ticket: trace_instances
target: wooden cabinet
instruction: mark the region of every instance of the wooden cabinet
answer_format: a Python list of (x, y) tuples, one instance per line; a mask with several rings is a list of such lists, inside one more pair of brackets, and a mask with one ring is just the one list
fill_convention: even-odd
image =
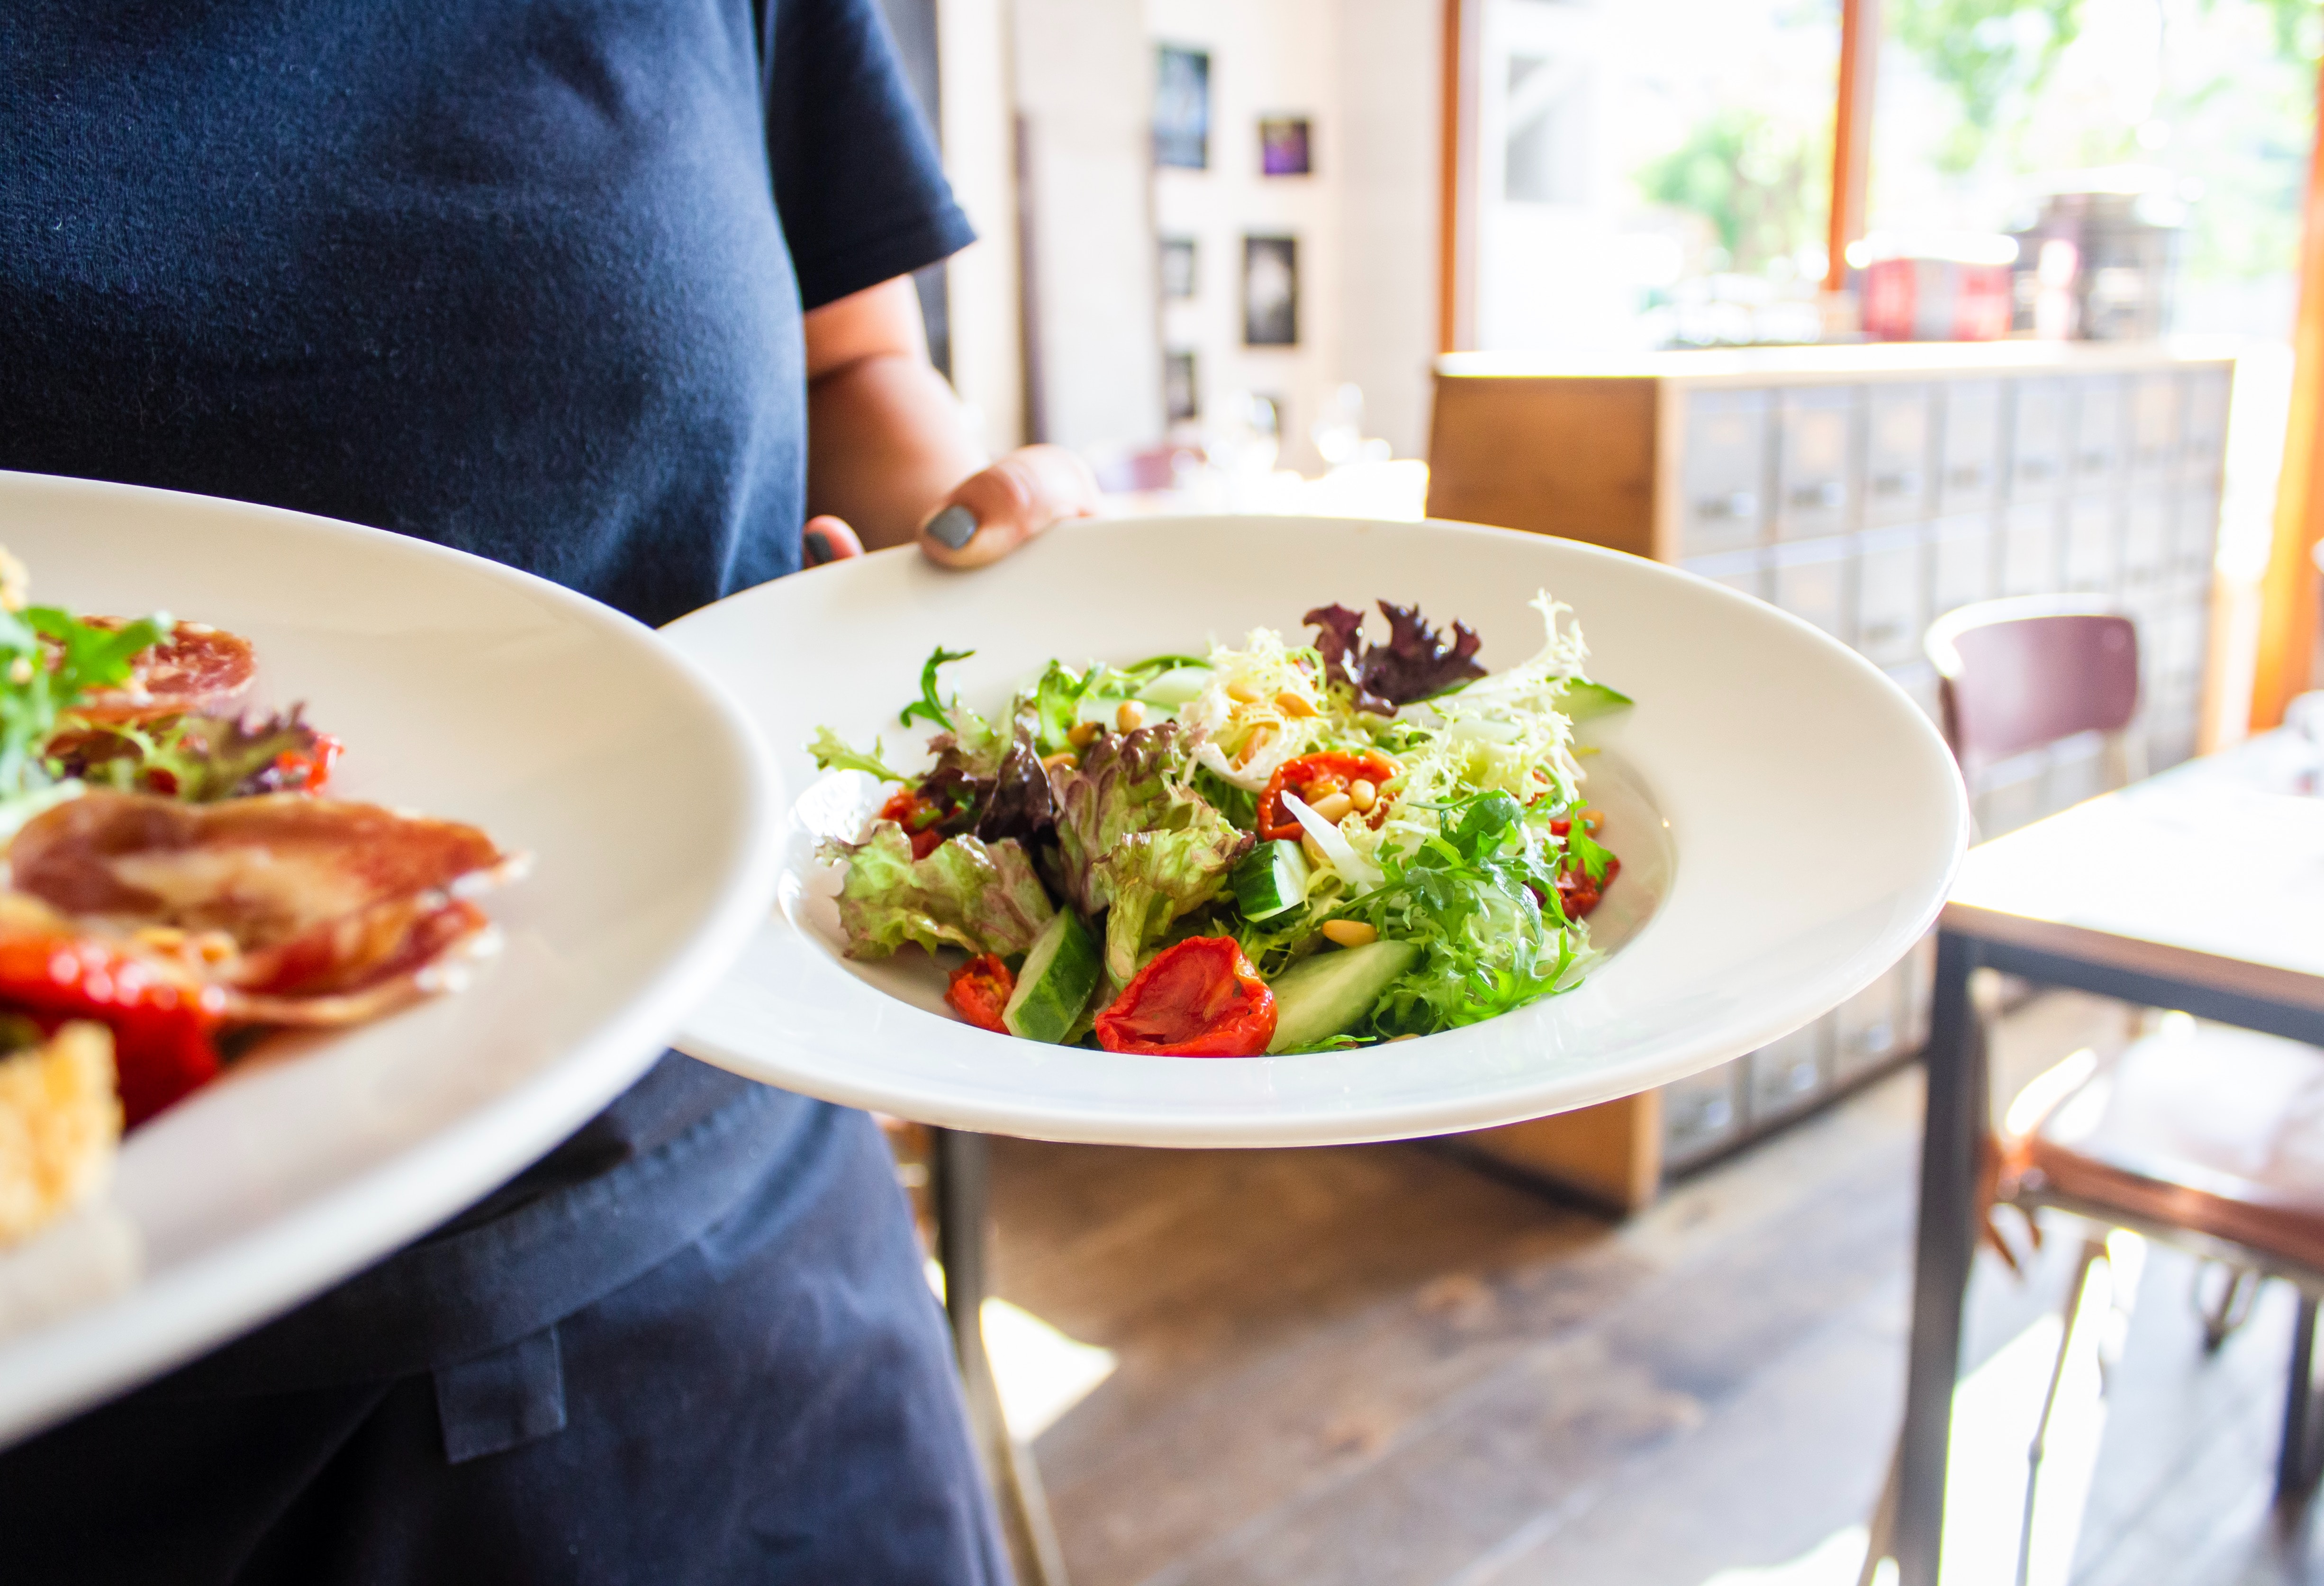
[[(2209, 647), (2209, 617), (2233, 367), (2227, 356), (2166, 345), (2005, 343), (1774, 349), (1656, 355), (1607, 363), (1561, 363), (1499, 355), (1455, 355), (1439, 362), (1431, 447), (1430, 514), (1572, 537), (1662, 559), (1792, 612), (1859, 650), (1934, 716), (1937, 678), (1920, 650), (1928, 621), (1960, 605), (1997, 595), (2083, 591), (2108, 597), (2140, 622), (2144, 676), (2140, 733), (2148, 766), (2158, 770), (2193, 752)], [(1918, 952), (1818, 1023), (1708, 1074), (1599, 1108), (1469, 1138), (1480, 1148), (1623, 1206), (1643, 1203), (1667, 1171), (1707, 1159), (1915, 1051), (1924, 1033), (1928, 964)], [(1975, 790), (1979, 831), (1990, 836), (2099, 789), (2106, 771), (2096, 743), (2021, 756)]]

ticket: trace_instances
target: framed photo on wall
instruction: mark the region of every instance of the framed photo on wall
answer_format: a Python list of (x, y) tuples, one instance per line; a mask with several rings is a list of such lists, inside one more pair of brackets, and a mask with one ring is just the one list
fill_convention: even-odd
[(1195, 354), (1191, 351), (1166, 352), (1164, 364), (1166, 421), (1172, 424), (1194, 420), (1201, 417)]
[(1261, 173), (1268, 177), (1307, 176), (1312, 173), (1311, 151), (1311, 123), (1307, 117), (1269, 117), (1259, 120)]
[(1188, 300), (1198, 296), (1198, 255), (1196, 239), (1186, 237), (1165, 237), (1160, 240), (1158, 272), (1161, 296), (1166, 300)]
[(1296, 239), (1289, 236), (1247, 235), (1244, 240), (1243, 282), (1244, 345), (1254, 346), (1293, 346), (1298, 345), (1298, 272)]
[(1194, 170), (1207, 170), (1210, 122), (1210, 57), (1206, 51), (1166, 45), (1158, 48), (1157, 86), (1154, 106), (1154, 149), (1157, 166)]

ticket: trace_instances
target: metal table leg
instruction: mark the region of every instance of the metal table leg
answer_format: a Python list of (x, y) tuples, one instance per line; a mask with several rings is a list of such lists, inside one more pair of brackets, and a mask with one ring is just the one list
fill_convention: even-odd
[(1893, 1545), (1901, 1586), (1937, 1586), (1951, 1411), (1959, 1373), (1963, 1305), (1974, 1245), (1976, 1171), (1988, 1108), (1983, 1042), (1970, 1007), (1968, 982), (1978, 958), (1977, 943), (1941, 932), (1925, 1061), (1927, 1090), (1905, 1416), (1901, 1439)]
[(1005, 1538), (1022, 1586), (1066, 1586), (1065, 1570), (1031, 1452), (1009, 1434), (982, 1332), (982, 1308), (988, 1291), (989, 1139), (971, 1131), (932, 1127), (931, 1186), (936, 1225), (937, 1258), (945, 1276), (945, 1307), (955, 1347), (973, 1437), (1000, 1511)]

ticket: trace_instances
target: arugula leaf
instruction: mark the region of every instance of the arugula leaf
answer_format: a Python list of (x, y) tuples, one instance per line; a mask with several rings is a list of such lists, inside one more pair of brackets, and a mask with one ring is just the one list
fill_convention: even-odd
[(815, 738), (808, 747), (817, 768), (823, 770), (853, 770), (868, 772), (885, 781), (906, 783), (912, 779), (887, 766), (881, 757), (884, 752), (882, 742), (876, 737), (872, 750), (868, 754), (856, 752), (826, 726), (818, 728)]
[(1593, 885), (1604, 886), (1611, 853), (1592, 838), (1585, 829), (1582, 820), (1577, 815), (1565, 836), (1565, 849), (1570, 861), (1581, 868)]
[(945, 731), (954, 731), (954, 724), (947, 712), (946, 703), (939, 698), (936, 692), (938, 672), (942, 667), (974, 654), (974, 650), (949, 651), (938, 645), (924, 665), (921, 676), (921, 698), (907, 705), (899, 715), (899, 724), (908, 727), (916, 719), (924, 720)]
[(88, 623), (55, 607), (30, 607), (19, 613), (0, 609), (0, 802), (38, 790), (51, 780), (41, 757), (62, 715), (88, 691), (126, 682), (135, 657), (166, 636), (168, 618), (141, 619), (114, 627)]

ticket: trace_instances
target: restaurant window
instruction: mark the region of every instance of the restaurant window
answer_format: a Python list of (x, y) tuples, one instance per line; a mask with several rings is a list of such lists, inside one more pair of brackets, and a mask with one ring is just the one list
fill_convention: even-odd
[(1475, 345), (1490, 349), (1618, 350), (1812, 337), (1816, 334), (1840, 30), (1837, 0), (1487, 0), (1480, 11), (1475, 75)]

